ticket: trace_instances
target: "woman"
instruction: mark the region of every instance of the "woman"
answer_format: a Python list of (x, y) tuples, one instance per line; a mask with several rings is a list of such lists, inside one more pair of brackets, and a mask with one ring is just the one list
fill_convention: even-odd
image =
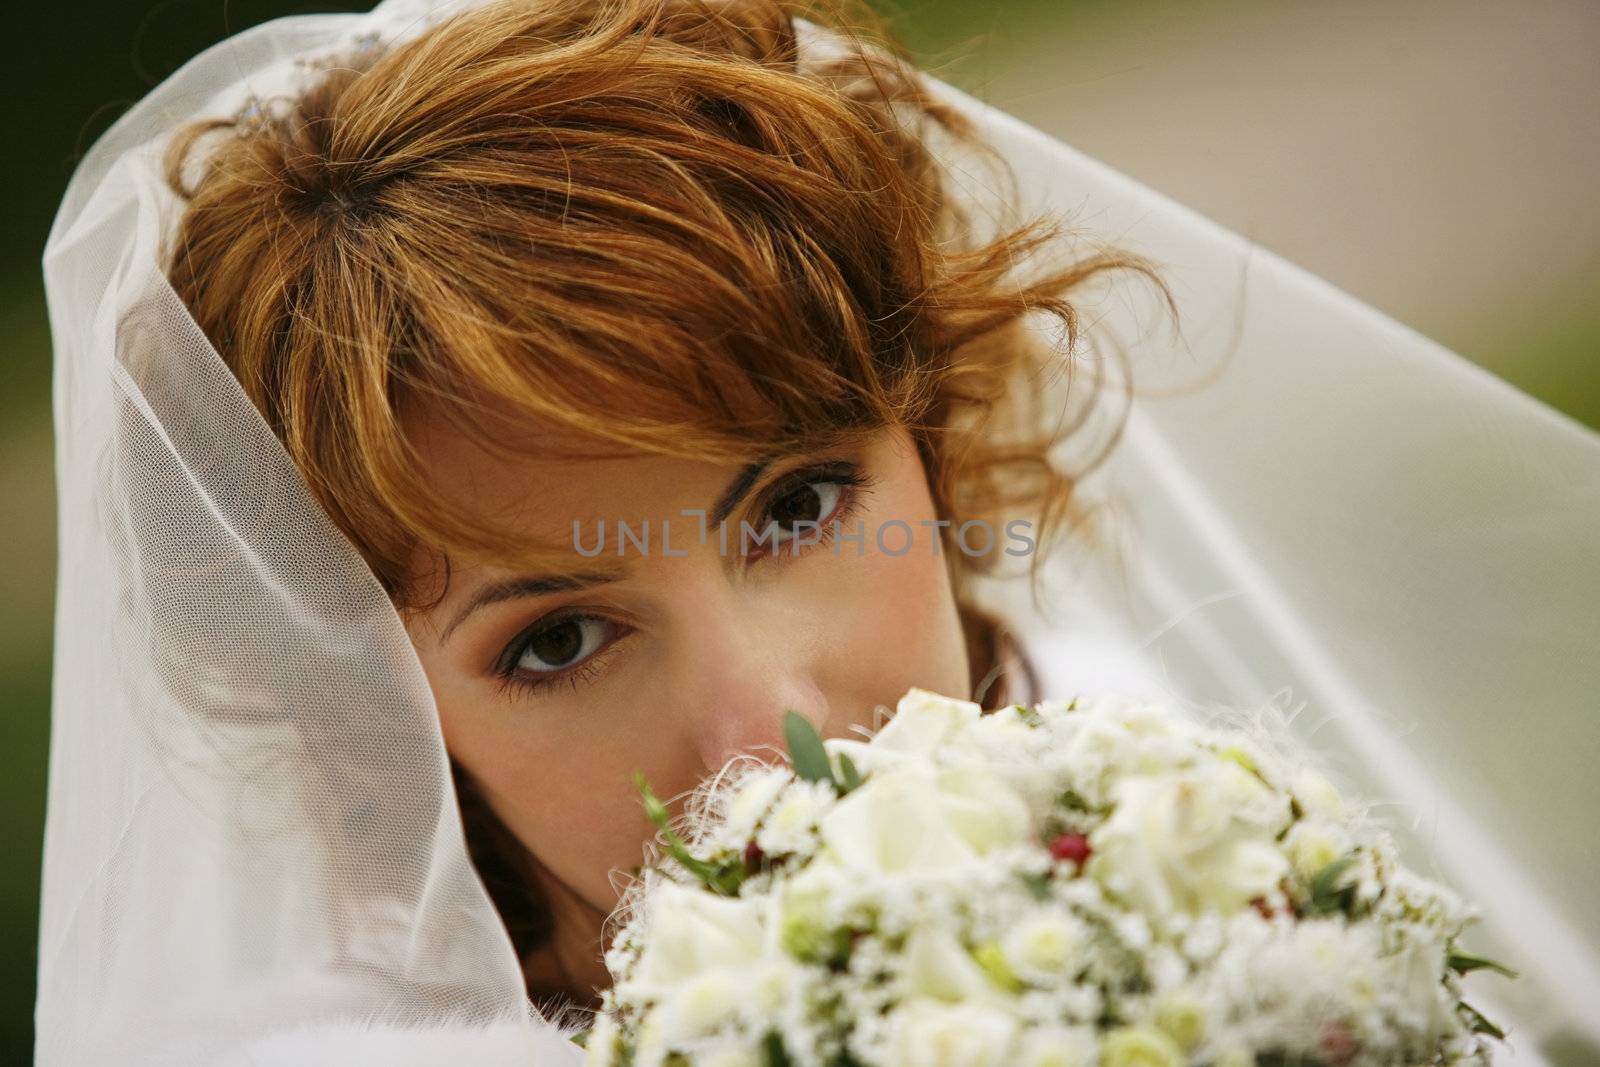
[[(282, 1055), (284, 1029), (336, 1021), (466, 1027), (446, 1047), (509, 1061), (533, 1046), (526, 1001), (584, 1003), (600, 982), (601, 918), (649, 831), (627, 779), (637, 770), (670, 795), (734, 754), (770, 747), (785, 706), (840, 734), (915, 684), (996, 704), (1026, 697), (1022, 614), (984, 607), (985, 580), (1038, 564), (1089, 516), (1079, 489), (1123, 426), (1108, 385), (1059, 392), (1094, 283), (1139, 272), (1160, 295), (1162, 276), (1135, 252), (1076, 255), (1044, 225), (983, 227), (993, 201), (929, 153), (962, 148), (977, 110), (843, 38), (815, 36), (782, 4), (487, 4), (462, 12), (389, 2), (365, 19), (303, 20), (245, 35), (186, 67), (91, 152), (65, 203), (46, 258), (58, 348), (63, 557), (39, 1008), (41, 1063)], [(1274, 554), (1304, 528), (1259, 526), (1254, 571), (1236, 571), (1238, 540), (1207, 504), (1241, 527), (1311, 500), (1339, 503), (1340, 473), (1311, 451), (1327, 392), (1303, 400), (1273, 365), (1215, 408), (1177, 407), (1144, 428), (1120, 473), (1151, 517), (1132, 625), (1201, 606), (1208, 575), (1261, 613), (1231, 626), (1187, 618), (1157, 651), (1196, 699), (1258, 700), (1290, 681), (1331, 702), (1368, 662), (1342, 654), (1349, 581), (1393, 543), (1355, 528), (1329, 556), (1322, 598), (1273, 616), (1274, 594), (1311, 569)], [(1002, 124), (994, 128), (1023, 184), (1071, 202), (1081, 186), (1166, 229), (1168, 258), (1206, 267), (1189, 278), (1188, 340), (1206, 350), (1241, 313), (1269, 339), (1280, 322), (1312, 326), (1292, 370), (1308, 373), (1322, 344), (1359, 358), (1378, 338), (1441, 377), (1432, 352), (1266, 260), (1267, 305), (1232, 287), (1240, 249), (1176, 210)], [(1267, 467), (1240, 494), (1241, 434), (1260, 410), (1298, 415), (1307, 434), (1274, 444), (1329, 477), (1312, 489)], [(1503, 425), (1575, 458), (1568, 481), (1594, 476), (1592, 445), (1502, 403)], [(1044, 690), (1089, 678), (1058, 644), (1040, 645)], [(1526, 529), (1526, 545), (1583, 558), (1549, 521)], [(1376, 783), (1410, 802), (1428, 798), (1376, 760)], [(1400, 599), (1376, 632), (1394, 642), (1416, 610)], [(1423, 678), (1427, 657), (1401, 655), (1384, 682)], [(1427, 716), (1438, 704), (1397, 685), (1377, 692)], [(1065, 347), (1032, 335), (1035, 309), (1067, 334)], [(1551, 976), (1582, 974), (1582, 950), (1553, 959)], [(1547, 936), (1562, 915), (1545, 907), (1522, 928)], [(1523, 605), (1550, 591), (1549, 577), (1510, 590)], [(1426, 529), (1443, 507), (1394, 512)], [(1262, 347), (1223, 336), (1236, 364)], [(1084, 600), (1121, 603), (1085, 580)]]
[(978, 244), (965, 234), (918, 133), (923, 124), (968, 133), (956, 114), (926, 98), (910, 72), (853, 47), (817, 69), (799, 66), (790, 4), (607, 4), (487, 3), (388, 50), (372, 46), (292, 99), (232, 122), (200, 121), (172, 145), (172, 183), (188, 202), (169, 270), (175, 289), (402, 611), (436, 699), (477, 863), (515, 937), (532, 990), (588, 1005), (606, 982), (599, 928), (650, 830), (630, 781), (637, 770), (668, 795), (686, 791), (732, 756), (779, 742), (783, 708), (798, 708), (832, 736), (864, 724), (913, 685), (997, 703), (1008, 700), (1010, 637), (970, 599), (971, 578), (1032, 553), (1030, 527), (1070, 504), (1074, 480), (1046, 460), (1057, 436), (1022, 385), (1060, 358), (1025, 330), (1025, 312), (1041, 305), (1077, 331), (1066, 290), (1103, 269), (1139, 263), (1110, 255), (1025, 282), (1006, 273), (1050, 236), (1041, 227)]

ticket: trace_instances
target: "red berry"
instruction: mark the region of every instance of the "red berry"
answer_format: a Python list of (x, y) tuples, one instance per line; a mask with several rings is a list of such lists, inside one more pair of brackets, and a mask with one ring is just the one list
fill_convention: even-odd
[(743, 860), (747, 869), (754, 870), (758, 869), (764, 857), (764, 853), (757, 844), (755, 840), (751, 840), (744, 851)]
[(1319, 1035), (1319, 1049), (1325, 1061), (1333, 1067), (1344, 1067), (1352, 1061), (1360, 1051), (1360, 1045), (1344, 1022), (1333, 1021), (1325, 1024)]
[(1053, 858), (1059, 861), (1070, 861), (1081, 866), (1092, 853), (1092, 849), (1086, 835), (1079, 833), (1063, 833), (1049, 842), (1048, 849)]

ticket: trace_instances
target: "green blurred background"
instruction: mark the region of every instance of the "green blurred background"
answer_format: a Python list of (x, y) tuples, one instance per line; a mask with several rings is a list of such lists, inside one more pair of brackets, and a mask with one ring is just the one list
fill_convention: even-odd
[[(904, 40), (941, 76), (1287, 257), (1590, 426), (1600, 426), (1600, 21), (1594, 0), (1406, 0), (1147, 2), (1104, 0), (881, 0)], [(0, 497), (6, 552), (0, 578), (0, 987), (0, 1063), (30, 1060), (38, 879), (46, 767), (54, 550), (49, 341), (38, 262), (52, 214), (77, 158), (124, 109), (201, 47), (255, 23), (284, 14), (371, 6), (258, 0), (78, 0), (11, 6), (4, 22), (13, 39), (3, 75), (10, 119), (0, 308), (7, 347), (0, 369)]]

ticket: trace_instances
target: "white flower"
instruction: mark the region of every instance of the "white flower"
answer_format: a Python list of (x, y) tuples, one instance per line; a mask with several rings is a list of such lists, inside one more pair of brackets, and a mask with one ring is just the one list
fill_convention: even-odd
[(931, 768), (912, 764), (875, 773), (869, 780), (838, 802), (821, 820), (821, 838), (845, 866), (868, 872), (891, 875), (945, 871), (971, 862), (976, 854), (947, 815), (936, 777)]
[(647, 937), (633, 977), (650, 986), (668, 986), (710, 971), (752, 963), (761, 956), (763, 930), (757, 908), (749, 900), (722, 897), (664, 880), (656, 886), (649, 898)]
[(931, 1001), (914, 999), (895, 1009), (890, 1020), (891, 1031), (887, 1062), (894, 1067), (1000, 1067), (1013, 1063), (1012, 1048), (1018, 1027), (1016, 1019), (1006, 1011), (989, 1005), (968, 1003), (947, 1005)]
[(1158, 998), (1154, 1008), (1153, 1021), (1158, 1029), (1167, 1035), (1185, 1052), (1192, 1052), (1206, 1038), (1212, 1027), (1210, 1008), (1206, 1001), (1186, 989), (1176, 989)]
[(910, 994), (948, 1002), (992, 999), (993, 986), (973, 958), (949, 930), (941, 926), (922, 926), (912, 931), (904, 949), (904, 977)]
[(961, 838), (979, 855), (1027, 840), (1031, 835), (1031, 817), (1026, 803), (999, 777), (973, 764), (940, 769), (937, 781), (943, 812)]
[(1183, 1054), (1175, 1042), (1161, 1031), (1146, 1026), (1127, 1026), (1113, 1031), (1104, 1038), (1101, 1051), (1101, 1067), (1182, 1067), (1184, 1060)]
[(804, 972), (781, 956), (763, 960), (749, 977), (746, 990), (747, 1006), (757, 1015), (769, 1019), (775, 1016), (784, 1002), (804, 979)]
[(964, 764), (983, 768), (1005, 782), (1034, 811), (1042, 812), (1052, 807), (1063, 786), (1060, 771), (1047, 756), (1056, 740), (1048, 729), (1029, 725), (1015, 705), (1009, 705), (984, 715), (963, 730), (935, 756), (939, 762), (948, 765)]
[(794, 781), (783, 792), (768, 814), (756, 838), (758, 846), (769, 855), (810, 851), (812, 835), (824, 814), (834, 802), (832, 787), (820, 782)]
[(1296, 774), (1289, 789), (1306, 812), (1334, 822), (1342, 821), (1346, 815), (1344, 802), (1337, 791), (1325, 777), (1310, 767), (1304, 767)]
[(1022, 1037), (1016, 1062), (1019, 1067), (1091, 1067), (1096, 1053), (1096, 1043), (1092, 1030), (1082, 1027), (1044, 1026), (1029, 1029)]
[(1030, 726), (1015, 705), (1008, 705), (980, 717), (963, 731), (961, 737), (988, 760), (1033, 764), (1037, 763), (1035, 751), (1049, 744), (1049, 735), (1047, 731)]
[(663, 1032), (661, 1012), (653, 1010), (645, 1013), (639, 1025), (635, 1061), (648, 1065), (658, 1065), (663, 1063), (670, 1050)]
[(895, 716), (873, 737), (872, 746), (879, 749), (925, 754), (931, 752), (958, 731), (978, 721), (982, 708), (975, 702), (950, 698), (914, 686), (898, 701)]
[(1405, 1001), (1416, 1013), (1414, 1022), (1425, 1044), (1432, 1045), (1446, 1033), (1453, 1019), (1452, 998), (1447, 997), (1440, 979), (1445, 969), (1445, 948), (1442, 942), (1414, 940), (1408, 942), (1391, 961), (1398, 971), (1399, 990)]
[(791, 777), (789, 770), (776, 768), (752, 771), (740, 780), (737, 789), (726, 804), (724, 828), (726, 837), (736, 840), (749, 840), (753, 834), (755, 827)]
[(1087, 935), (1080, 920), (1061, 910), (1038, 909), (1010, 929), (1001, 940), (1001, 950), (1008, 965), (1022, 977), (1047, 980), (1060, 976), (1077, 960), (1087, 941)]
[(969, 863), (977, 856), (1030, 839), (1032, 821), (1026, 804), (1004, 781), (978, 766), (967, 764), (937, 769), (919, 760), (875, 773), (860, 787), (848, 794), (822, 816), (820, 828), (823, 842), (847, 867), (887, 875), (942, 872)]
[[(764, 1061), (762, 1035), (777, 1033), (794, 1063), (825, 1061), (842, 1047), (860, 1062), (907, 1067), (1155, 1067), (1248, 1067), (1256, 1048), (1327, 1057), (1356, 1047), (1364, 1062), (1477, 1062), (1476, 1038), (1460, 1020), (1443, 953), (1472, 910), (1453, 893), (1404, 869), (1387, 836), (1371, 834), (1325, 781), (1263, 743), (1199, 725), (1157, 704), (1115, 694), (980, 715), (976, 705), (913, 689), (874, 741), (824, 741), (835, 755), (848, 751), (867, 778), (841, 798), (830, 783), (795, 782), (789, 770), (761, 767), (730, 783), (707, 828), (688, 837), (719, 860), (754, 837), (767, 854), (791, 853), (743, 881), (738, 898), (724, 898), (656, 872), (645, 879), (642, 904), (606, 954), (616, 980), (586, 1052), (586, 1067), (611, 1067), (625, 1041), (638, 1067), (679, 1063), (753, 1067)], [(1358, 857), (1347, 876), (1372, 909), (1287, 920), (1279, 887), (1287, 874), (1307, 879), (1346, 854)], [(1090, 852), (1083, 878), (1052, 859), (1039, 831), (1089, 834)]]
[(1320, 819), (1301, 819), (1291, 828), (1283, 843), (1283, 849), (1297, 875), (1308, 882), (1325, 867), (1347, 853), (1351, 847), (1349, 835), (1340, 827)]
[(1276, 842), (1274, 822), (1260, 818), (1265, 802), (1273, 795), (1252, 775), (1232, 762), (1213, 760), (1196, 767), (1155, 776), (1138, 775), (1122, 779), (1114, 793), (1115, 808), (1109, 818), (1091, 833), (1092, 854), (1088, 870), (1111, 891), (1123, 895), (1153, 917), (1212, 909), (1228, 913), (1273, 890), (1289, 867)]
[(611, 1067), (615, 1061), (616, 1046), (619, 1030), (615, 1017), (607, 1011), (598, 1015), (585, 1042), (584, 1067)]
[(843, 893), (845, 872), (833, 863), (815, 859), (794, 875), (780, 882), (776, 891), (768, 898), (769, 918), (769, 951), (781, 951), (807, 959), (826, 947), (834, 926), (832, 911)]
[(1215, 1061), (1215, 1067), (1255, 1067), (1256, 1059), (1255, 1053), (1240, 1044), (1233, 1044), (1221, 1052)]
[(693, 1061), (697, 1067), (760, 1067), (764, 1060), (758, 1050), (746, 1044), (731, 1040), (723, 1040), (697, 1049)]
[(1074, 771), (1092, 800), (1099, 801), (1123, 775), (1160, 774), (1188, 762), (1199, 752), (1192, 724), (1160, 706), (1116, 695), (1084, 701), (1079, 708), (1053, 723), (1061, 738), (1060, 762)]
[(662, 1035), (667, 1044), (676, 1045), (711, 1032), (737, 1014), (743, 989), (741, 970), (733, 968), (719, 968), (706, 971), (689, 978), (674, 987), (656, 1010), (661, 1014)]

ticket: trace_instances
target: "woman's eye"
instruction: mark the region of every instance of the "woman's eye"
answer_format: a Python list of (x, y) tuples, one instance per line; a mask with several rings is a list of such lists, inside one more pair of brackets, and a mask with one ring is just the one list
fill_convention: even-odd
[(512, 668), (532, 674), (555, 674), (567, 670), (591, 656), (606, 643), (612, 624), (601, 617), (572, 615), (542, 626), (527, 636), (518, 653)]
[(787, 540), (786, 536), (798, 532), (793, 527), (801, 522), (819, 525), (832, 518), (845, 491), (843, 484), (832, 481), (814, 481), (803, 485), (779, 498), (767, 512), (769, 521), (777, 523), (779, 541)]
[(785, 555), (796, 555), (812, 546), (831, 544), (835, 526), (850, 516), (858, 505), (860, 497), (870, 491), (873, 480), (853, 464), (836, 463), (802, 472), (777, 491), (763, 510), (760, 523), (752, 538), (757, 540), (757, 555), (774, 555), (787, 548)]

